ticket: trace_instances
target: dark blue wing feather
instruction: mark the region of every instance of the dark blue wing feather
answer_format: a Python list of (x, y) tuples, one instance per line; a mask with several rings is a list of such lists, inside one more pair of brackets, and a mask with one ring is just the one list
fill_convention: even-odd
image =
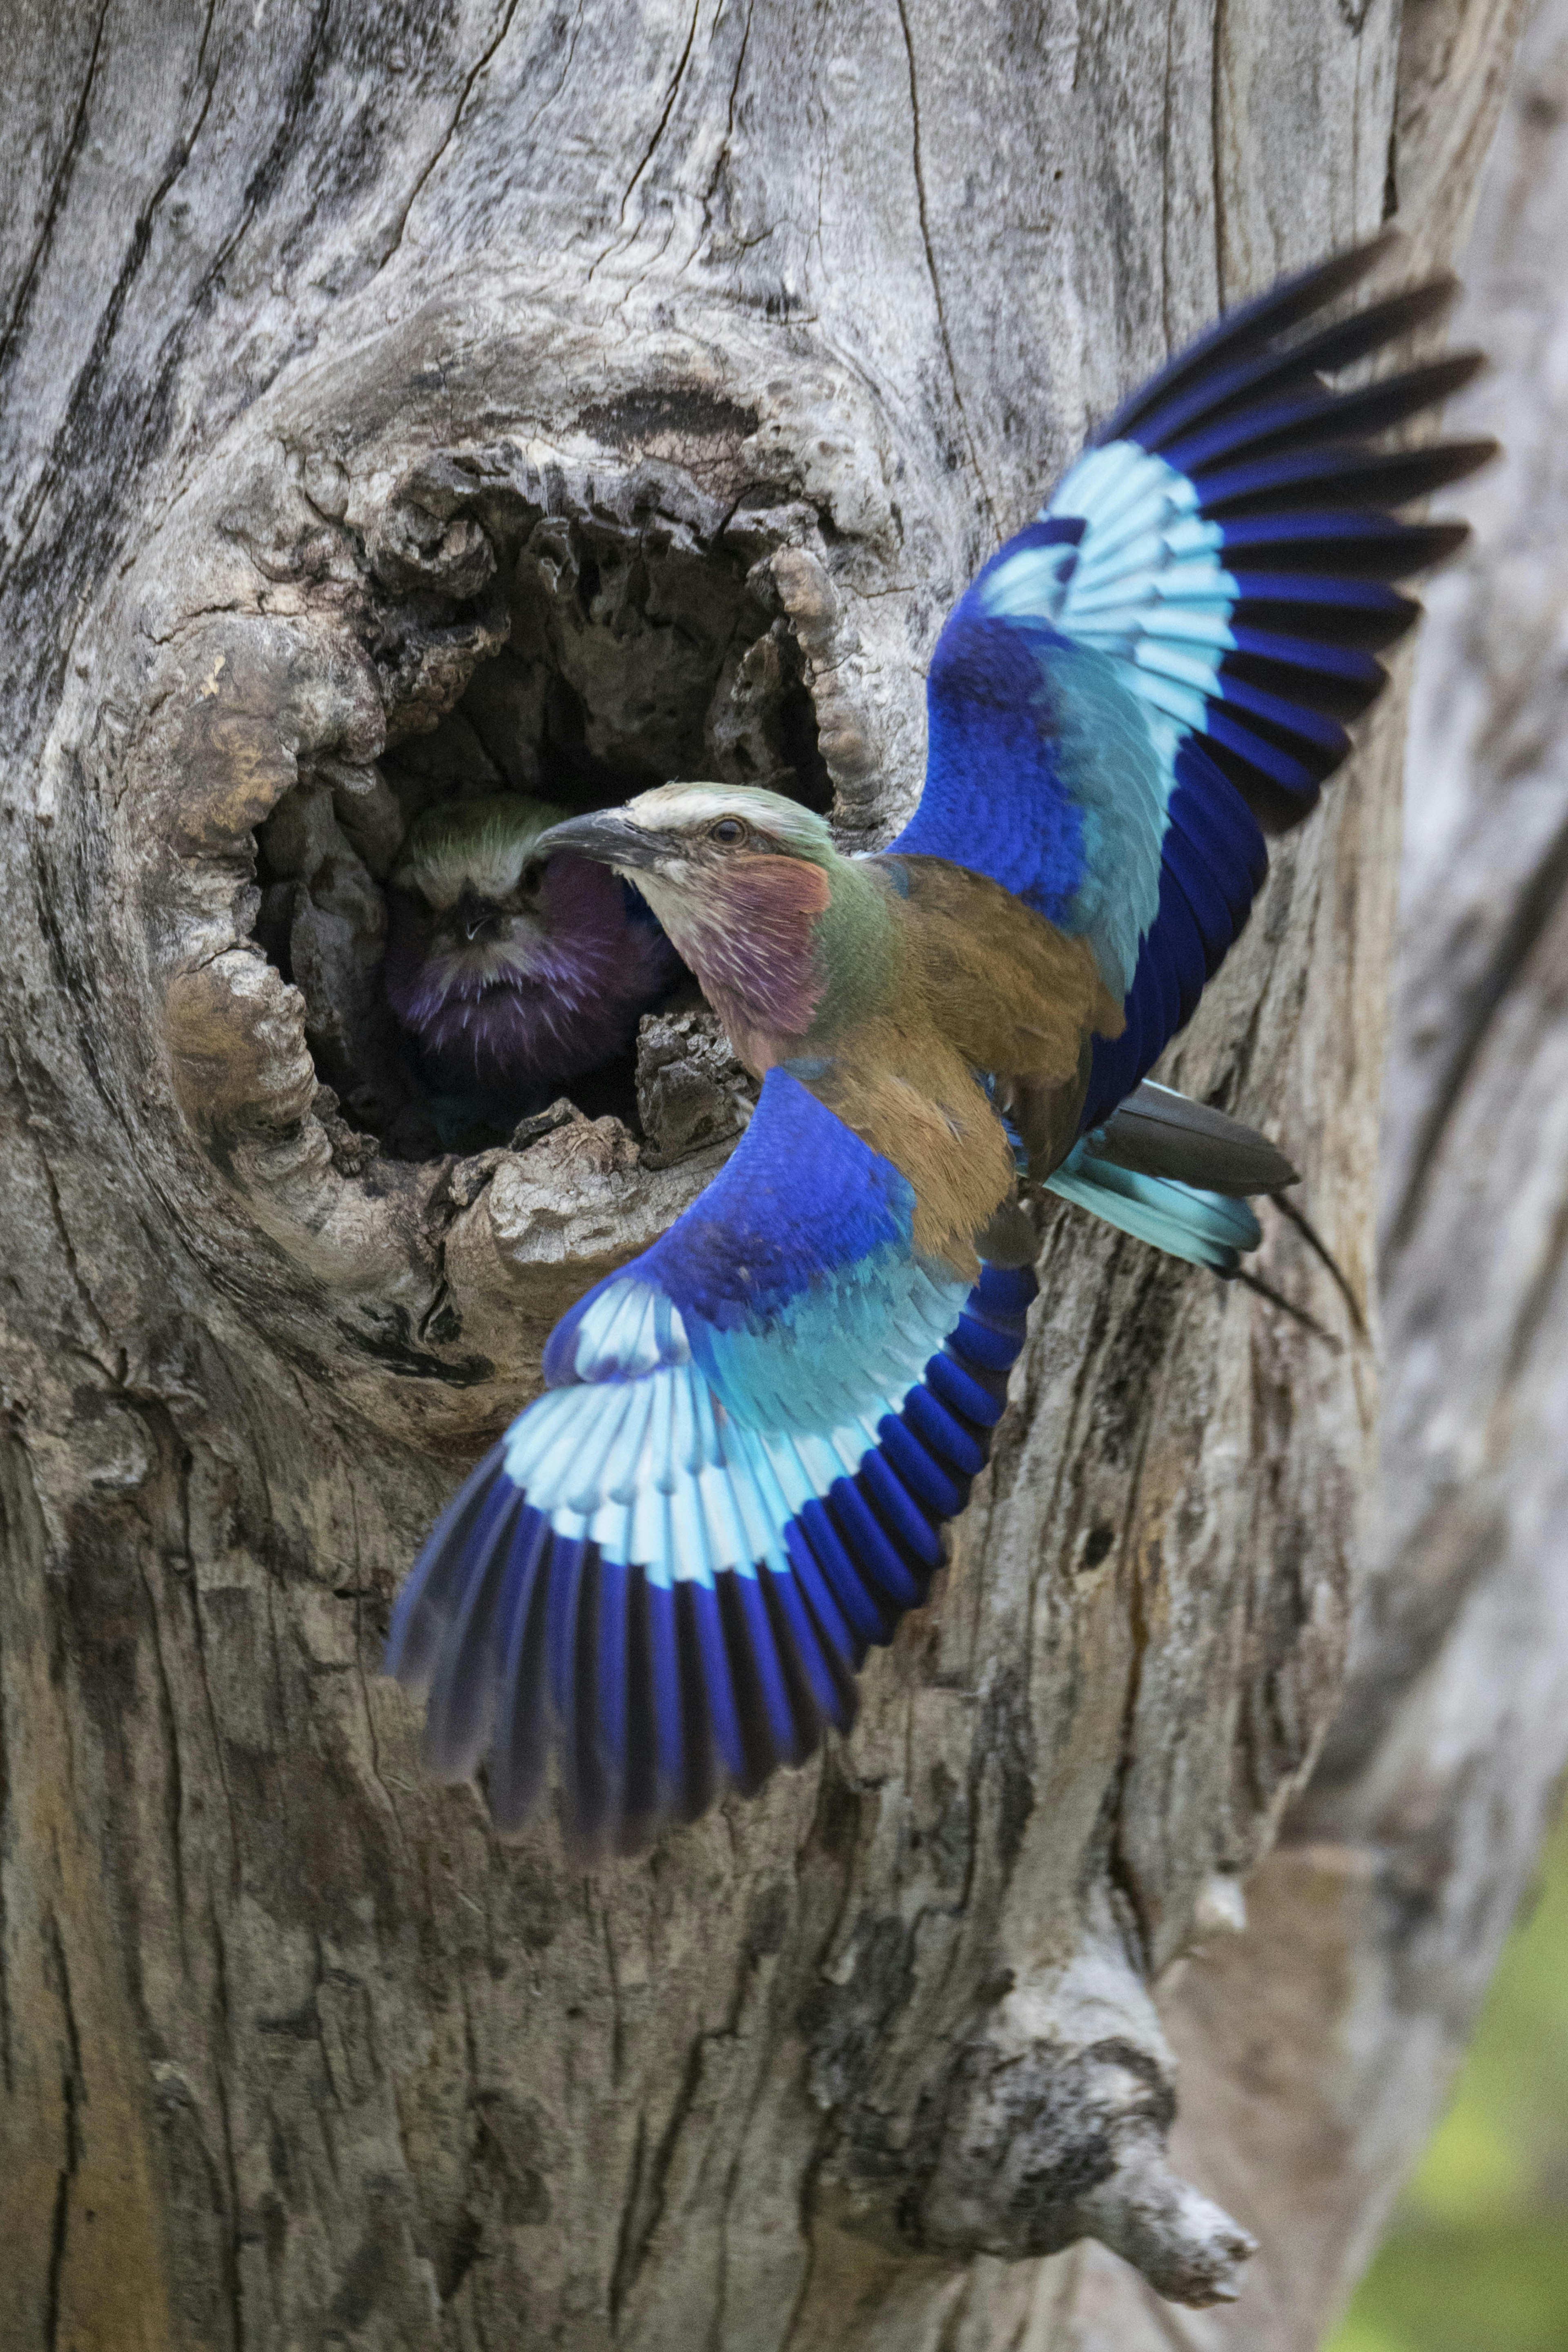
[(1419, 608), (1392, 584), (1454, 551), (1461, 527), (1405, 523), (1392, 510), (1473, 469), (1491, 448), (1477, 442), (1387, 449), (1375, 437), (1447, 397), (1475, 373), (1477, 357), (1462, 353), (1335, 392), (1326, 379), (1440, 314), (1454, 290), (1448, 281), (1406, 290), (1322, 323), (1322, 315), (1370, 269), (1384, 247), (1374, 243), (1288, 281), (1226, 319), (1126, 404), (1036, 519), (991, 561), (955, 609), (936, 646), (929, 678), (930, 751), (922, 801), (894, 850), (945, 857), (987, 873), (1061, 929), (1088, 940), (1127, 1021), (1121, 1038), (1096, 1040), (1084, 1129), (1098, 1125), (1148, 1070), (1242, 929), (1267, 866), (1263, 832), (1299, 822), (1352, 748), (1346, 729), (1381, 693), (1386, 676), (1375, 655), (1407, 631)]

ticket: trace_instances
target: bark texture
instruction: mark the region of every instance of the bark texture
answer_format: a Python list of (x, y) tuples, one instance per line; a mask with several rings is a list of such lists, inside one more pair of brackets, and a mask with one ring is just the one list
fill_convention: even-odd
[(1436, 2121), (1550, 1819), (1568, 1759), (1568, 1325), (1563, 1309), (1568, 1183), (1564, 1057), (1568, 1051), (1568, 594), (1562, 555), (1568, 509), (1568, 311), (1561, 255), (1568, 189), (1568, 5), (1545, 0), (1527, 33), (1465, 269), (1468, 297), (1457, 328), (1491, 351), (1497, 370), (1453, 415), (1501, 434), (1504, 461), (1464, 493), (1477, 535), (1463, 568), (1435, 586), (1416, 672), (1408, 753), (1402, 931), (1384, 1112), (1381, 1269), (1386, 1365), (1382, 1453), (1345, 1697), (1310, 1783), (1248, 1891), (1249, 1931), (1176, 1986), (1167, 2017), (1184, 2065), (1184, 2155), (1263, 2240), (1237, 2305), (1192, 2340), (1308, 2352), (1370, 2255), (1395, 2190)]
[(1282, 1220), (1266, 1269), (1310, 1320), (1165, 1263), (1062, 1210), (1041, 1234), (1046, 1300), (995, 1455), (934, 1601), (869, 1668), (855, 1738), (634, 1864), (573, 1870), (550, 1827), (502, 1847), (476, 1793), (422, 1782), (413, 1710), (375, 1675), (388, 1600), (435, 1506), (536, 1381), (541, 1339), (564, 1304), (676, 1214), (719, 1163), (733, 1116), (704, 1040), (663, 1025), (639, 1074), (653, 1147), (592, 1102), (468, 1160), (439, 1151), (401, 1072), (376, 988), (386, 868), (407, 815), (432, 796), (562, 776), (584, 798), (674, 772), (760, 773), (834, 803), (850, 841), (884, 835), (919, 787), (923, 662), (951, 600), (1121, 391), (1226, 302), (1406, 209), (1434, 260), (1460, 226), (1515, 29), (1510, 0), (1426, 0), (1401, 23), (1393, 0), (1172, 0), (1171, 7), (735, 5), (184, 6), (109, 0), (76, 16), (17, 7), (0, 196), (4, 790), (5, 1579), (0, 1592), (0, 2158), (11, 2221), (0, 2319), (6, 2351), (320, 2346), (814, 2352), (1067, 2347), (1187, 2326), (1118, 2267), (1050, 2258), (1088, 2233), (1184, 2305), (1231, 2293), (1246, 2236), (1166, 2161), (1175, 2066), (1151, 1988), (1224, 1922), (1319, 1745), (1338, 1687), (1376, 1379), (1363, 1328), (1397, 809), (1397, 713), (1297, 839), (1169, 1074), (1268, 1130), (1305, 1171), (1304, 1206), (1339, 1272)]

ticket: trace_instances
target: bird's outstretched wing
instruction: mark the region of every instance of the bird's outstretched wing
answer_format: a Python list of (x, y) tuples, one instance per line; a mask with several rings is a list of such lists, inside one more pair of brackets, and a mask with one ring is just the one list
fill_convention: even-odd
[(1466, 352), (1335, 392), (1325, 380), (1438, 316), (1453, 295), (1451, 280), (1400, 293), (1321, 322), (1386, 249), (1380, 239), (1286, 282), (1222, 321), (1123, 405), (1029, 525), (994, 557), (946, 622), (929, 671), (929, 761), (921, 805), (891, 852), (940, 856), (986, 873), (1069, 934), (1087, 937), (1127, 1023), (1121, 1038), (1097, 1040), (1082, 1127), (1095, 1129), (1154, 1062), (1241, 929), (1268, 865), (1263, 834), (1300, 821), (1351, 747), (1345, 729), (1387, 682), (1377, 655), (1408, 631), (1420, 608), (1393, 585), (1456, 549), (1462, 525), (1401, 521), (1395, 510), (1484, 463), (1494, 445), (1476, 440), (1388, 449), (1380, 437), (1464, 384), (1481, 362)]
[(910, 1183), (784, 1070), (773, 1070), (741, 1145), (705, 1193), (648, 1252), (594, 1288), (552, 1333), (543, 1361), (548, 1387), (472, 1475), (430, 1537), (394, 1612), (386, 1669), (427, 1700), (426, 1759), (437, 1779), (469, 1779), (488, 1751), (488, 1794), (498, 1827), (517, 1827), (536, 1801), (556, 1753), (568, 1831), (578, 1849), (637, 1851), (668, 1821), (693, 1819), (724, 1785), (752, 1790), (780, 1764), (803, 1761), (828, 1725), (848, 1727), (860, 1660), (924, 1594), (941, 1556), (942, 1526), (962, 1510), (999, 1417), (1036, 1284), (1029, 1269), (982, 1264), (978, 1283), (915, 1254)]

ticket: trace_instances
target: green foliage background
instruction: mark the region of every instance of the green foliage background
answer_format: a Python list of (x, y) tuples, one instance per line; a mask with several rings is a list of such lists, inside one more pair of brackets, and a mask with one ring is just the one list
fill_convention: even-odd
[(1568, 1811), (1564, 1808), (1543, 1861), (1537, 1899), (1522, 1912), (1487, 2000), (1480, 2028), (1459, 2076), (1452, 2106), (1435, 2135), (1343, 2324), (1324, 2352), (1568, 2352)]

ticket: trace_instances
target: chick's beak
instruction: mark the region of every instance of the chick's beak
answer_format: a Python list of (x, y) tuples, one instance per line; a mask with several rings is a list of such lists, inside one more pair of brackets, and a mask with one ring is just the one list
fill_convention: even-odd
[(483, 898), (471, 886), (465, 884), (454, 911), (454, 918), (466, 940), (470, 944), (494, 924), (499, 911), (492, 903)]
[(668, 854), (668, 845), (657, 835), (640, 828), (620, 811), (611, 809), (569, 818), (537, 836), (532, 855), (546, 859), (563, 850), (593, 859), (623, 872), (651, 868)]

